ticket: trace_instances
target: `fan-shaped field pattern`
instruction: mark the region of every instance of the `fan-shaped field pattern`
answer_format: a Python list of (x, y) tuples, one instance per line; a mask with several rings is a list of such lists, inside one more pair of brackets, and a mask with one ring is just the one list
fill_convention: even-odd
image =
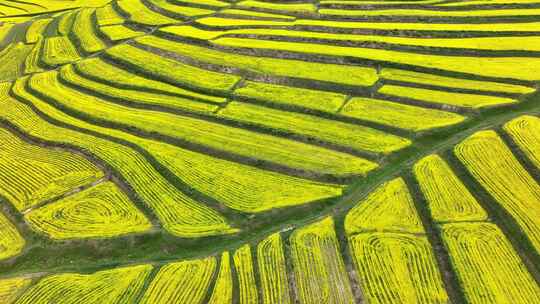
[[(127, 266), (82, 274), (70, 273), (42, 274), (34, 280), (32, 285), (28, 287), (30, 282), (19, 288), (24, 289), (13, 303), (76, 303), (80, 301), (87, 303), (231, 303), (235, 301), (242, 303), (260, 303), (257, 296), (262, 295), (261, 303), (293, 303), (296, 294), (302, 303), (319, 303), (321, 299), (335, 303), (354, 302), (348, 276), (341, 255), (333, 224), (332, 218), (327, 218), (321, 221), (296, 230), (288, 238), (286, 245), (281, 234), (276, 233), (261, 241), (253, 253), (251, 245), (245, 245), (239, 248), (231, 255), (227, 252), (217, 256), (179, 261), (164, 264)], [(10, 286), (11, 281), (23, 278), (13, 278), (0, 280), (0, 286)], [(285, 256), (284, 250), (290, 246), (293, 256)], [(292, 286), (302, 286), (302, 291), (291, 292)], [(289, 267), (294, 268), (295, 277), (290, 276), (288, 272)], [(289, 278), (296, 281), (294, 285), (288, 283)], [(341, 290), (340, 294), (334, 291)]]
[(62, 1), (8, 0), (0, 2), (0, 229), (0, 303), (524, 303), (531, 303), (540, 297), (540, 191), (539, 108), (536, 102), (539, 77), (540, 2), (533, 0), (423, 0), (415, 1), (325, 0), (309, 1), (245, 0), (122, 0)]
[(352, 209), (345, 220), (345, 228), (348, 234), (352, 234), (370, 231), (383, 231), (387, 230), (394, 231), (403, 231), (413, 233), (423, 233), (423, 229), (421, 221), (415, 209), (413, 199), (403, 179), (397, 178), (386, 183), (375, 190), (361, 203)]
[(151, 222), (130, 202), (128, 197), (123, 193), (111, 182), (104, 182), (75, 194), (32, 210), (25, 214), (25, 218), (34, 229), (47, 235), (53, 239), (66, 239), (96, 237), (111, 237), (131, 233), (140, 233), (151, 229)]
[(448, 303), (448, 297), (442, 283), (441, 276), (436, 265), (432, 250), (426, 237), (389, 232), (385, 233), (373, 232), (355, 235), (350, 237), (350, 244), (357, 266), (359, 276), (365, 287), (365, 296), (370, 303)]
[(38, 145), (26, 142), (15, 134), (6, 129), (0, 129), (0, 140), (2, 148), (0, 154), (0, 194), (11, 203), (20, 211), (24, 211), (36, 205), (63, 195), (79, 187), (95, 182), (104, 177), (104, 172), (97, 167), (84, 157), (62, 150), (45, 148)]

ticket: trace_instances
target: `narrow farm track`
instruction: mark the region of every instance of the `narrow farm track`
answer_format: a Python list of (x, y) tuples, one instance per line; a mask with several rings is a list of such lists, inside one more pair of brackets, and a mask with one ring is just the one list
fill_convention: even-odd
[(47, 1), (19, 0), (0, 3), (0, 192), (0, 302), (11, 303), (173, 303), (521, 303), (530, 303), (540, 296), (540, 212), (536, 205), (540, 202), (540, 113), (539, 70), (540, 3), (534, 0), (414, 1), (325, 0), (315, 1), (243, 0), (139, 0)]

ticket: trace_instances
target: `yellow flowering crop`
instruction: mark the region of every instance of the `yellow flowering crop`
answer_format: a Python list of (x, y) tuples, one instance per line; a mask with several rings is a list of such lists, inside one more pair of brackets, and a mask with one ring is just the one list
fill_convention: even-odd
[(0, 213), (0, 260), (5, 259), (11, 258), (19, 254), (23, 249), (26, 243), (25, 239), (23, 237), (19, 232), (15, 226), (4, 214)]
[(305, 170), (309, 170), (338, 175), (363, 175), (377, 167), (376, 163), (341, 152), (299, 142), (284, 138), (272, 136), (196, 118), (157, 111), (129, 107), (105, 100), (73, 89), (58, 82), (56, 70), (44, 73), (36, 74), (29, 80), (30, 89), (37, 91), (69, 108), (82, 112), (91, 117), (134, 127), (147, 132), (155, 132), (202, 145), (224, 150), (253, 158), (275, 162)]
[(257, 253), (258, 267), (261, 281), (261, 285), (263, 300), (262, 302), (266, 304), (285, 304), (292, 303), (290, 296), (290, 292), (284, 252), (282, 240), (280, 233), (275, 233), (260, 242), (257, 246)]
[(336, 234), (334, 228), (334, 223), (332, 217), (328, 217), (320, 221), (295, 230), (291, 235), (289, 239), (291, 250), (291, 256), (294, 267), (294, 275), (296, 282), (296, 293), (302, 303), (311, 304), (319, 303), (338, 304), (354, 303), (354, 300), (348, 276), (341, 254)]
[(253, 262), (250, 246), (247, 244), (237, 249), (234, 254), (233, 259), (236, 271), (238, 277), (239, 303), (242, 304), (254, 304), (258, 303), (258, 289), (256, 283)]
[(65, 36), (59, 36), (57, 37), (53, 37), (45, 38), (43, 44), (43, 48), (41, 60), (44, 63), (50, 66), (55, 66), (65, 64), (80, 59), (80, 56), (75, 47), (69, 38)]
[(464, 93), (459, 93), (437, 90), (407, 87), (395, 85), (384, 85), (378, 92), (389, 95), (414, 99), (424, 101), (431, 103), (455, 106), (476, 109), (485, 107), (517, 103), (517, 100), (511, 98), (505, 97), (492, 96)]
[[(0, 94), (4, 98), (0, 98), (0, 116), (9, 119), (25, 132), (43, 139), (64, 143), (69, 143), (87, 149), (104, 160), (122, 175), (143, 201), (154, 210), (161, 221), (165, 229), (175, 235), (189, 237), (212, 235), (230, 233), (237, 231), (228, 224), (226, 219), (218, 213), (187, 196), (169, 183), (144, 157), (135, 151), (123, 145), (102, 138), (52, 125), (38, 117), (31, 109), (7, 96)], [(71, 117), (56, 109), (32, 95), (28, 94), (24, 88), (25, 80), (20, 80), (13, 87), (13, 93), (19, 97), (29, 101), (39, 109), (48, 115), (58, 120), (78, 127), (125, 140), (134, 140), (138, 138), (127, 133), (90, 124)], [(0, 87), (0, 92), (9, 86)], [(153, 145), (153, 141), (149, 141), (147, 145)]]
[[(320, 63), (296, 60), (289, 60), (277, 58), (257, 57), (243, 55), (224, 52), (211, 49), (190, 44), (182, 43), (150, 36), (136, 38), (137, 42), (147, 45), (169, 50), (201, 61), (219, 65), (230, 66), (245, 69), (252, 72), (269, 74), (270, 75), (294, 77), (333, 82), (359, 86), (369, 86), (375, 83), (378, 78), (375, 69), (368, 67), (331, 64)], [(255, 44), (265, 48), (267, 42), (262, 40), (257, 40)], [(225, 39), (234, 39), (232, 38), (222, 38)]]
[(534, 247), (540, 250), (540, 186), (521, 165), (509, 149), (493, 130), (477, 132), (456, 146), (454, 152), (475, 178), (489, 193), (514, 219), (529, 239)]
[[(377, 99), (360, 97), (356, 97), (351, 99), (341, 110), (342, 115), (380, 123), (386, 125), (414, 131), (420, 131), (457, 124), (464, 121), (465, 117), (458, 114), (434, 109), (430, 109)], [(425, 119), (417, 119), (422, 116)]]
[(79, 11), (76, 16), (72, 27), (72, 32), (81, 49), (87, 54), (97, 52), (103, 50), (107, 46), (97, 35), (94, 28), (92, 17), (95, 12), (95, 9), (86, 8)]
[(341, 94), (293, 87), (257, 82), (246, 81), (243, 86), (235, 90), (233, 94), (240, 96), (253, 98), (268, 101), (272, 103), (295, 106), (311, 109), (334, 113), (337, 112), (340, 107), (345, 101), (347, 95)]
[(208, 304), (213, 304), (232, 303), (233, 297), (233, 285), (231, 268), (230, 255), (228, 251), (224, 251), (221, 256), (219, 272), (218, 272), (212, 293)]
[(503, 233), (496, 225), (489, 223), (453, 223), (442, 225), (442, 237), (450, 255), (453, 266), (463, 287), (465, 296), (470, 303), (533, 303), (540, 298), (540, 289), (514, 249)]
[(476, 221), (487, 220), (487, 214), (465, 186), (452, 171), (443, 159), (436, 155), (431, 155), (422, 159), (414, 165), (414, 173), (425, 196), (428, 203), (431, 214), (434, 220), (439, 222), (460, 221)]
[(15, 303), (20, 304), (48, 304), (52, 303), (61, 304), (78, 304), (82, 303), (89, 304), (116, 303), (132, 303), (140, 292), (152, 268), (152, 265), (140, 265), (100, 271), (90, 274), (85, 274), (67, 273), (51, 275), (44, 278), (27, 290)]
[(365, 232), (348, 237), (353, 257), (355, 261), (366, 299), (371, 303), (383, 304), (402, 303), (448, 303), (448, 297), (444, 288), (432, 248), (426, 237), (407, 233), (379, 232)]
[(148, 8), (142, 1), (138, 0), (121, 0), (116, 2), (122, 11), (129, 15), (129, 20), (138, 23), (145, 25), (161, 25), (179, 22), (176, 20), (168, 17), (153, 11)]
[(345, 221), (345, 228), (348, 235), (362, 232), (373, 231), (400, 231), (412, 233), (423, 233), (424, 231), (420, 218), (415, 208), (413, 200), (405, 183), (402, 178), (396, 178), (380, 186), (368, 195), (367, 198), (357, 204), (347, 215)]
[(540, 169), (540, 118), (533, 116), (526, 115), (517, 118), (507, 123), (503, 127), (504, 131), (507, 132), (520, 148), (533, 163), (536, 167)]
[(214, 257), (210, 257), (203, 259), (182, 261), (163, 265), (148, 287), (141, 299), (140, 304), (158, 304), (181, 303), (203, 304), (202, 301), (207, 292), (211, 279), (216, 267), (216, 261)]
[(1, 279), (0, 282), (0, 302), (6, 304), (12, 304), (20, 293), (27, 287), (32, 283), (32, 279), (28, 277), (15, 277), (17, 278)]
[(0, 193), (20, 211), (24, 210), (49, 199), (53, 199), (78, 187), (95, 181), (103, 177), (103, 172), (85, 158), (70, 152), (54, 149), (49, 149), (39, 146), (29, 144), (5, 129), (0, 129)]
[(53, 239), (66, 239), (112, 237), (132, 233), (139, 233), (149, 230), (152, 226), (146, 217), (138, 210), (124, 193), (120, 191), (113, 182), (105, 182), (96, 186), (33, 210), (25, 214), (25, 218), (32, 226), (36, 230), (47, 235)]
[(390, 134), (368, 127), (336, 121), (315, 116), (267, 108), (247, 103), (235, 102), (231, 102), (224, 109), (219, 112), (219, 116), (241, 121), (248, 122), (270, 127), (274, 129), (287, 131), (322, 140), (339, 145), (376, 153), (388, 154), (404, 148), (411, 144), (410, 140)]

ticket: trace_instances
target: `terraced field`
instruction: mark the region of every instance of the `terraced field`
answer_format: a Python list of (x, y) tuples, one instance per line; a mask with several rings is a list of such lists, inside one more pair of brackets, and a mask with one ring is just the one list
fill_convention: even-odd
[(540, 302), (540, 72), (540, 1), (528, 0), (121, 0), (0, 0), (0, 303), (242, 303), (339, 303), (535, 303)]

